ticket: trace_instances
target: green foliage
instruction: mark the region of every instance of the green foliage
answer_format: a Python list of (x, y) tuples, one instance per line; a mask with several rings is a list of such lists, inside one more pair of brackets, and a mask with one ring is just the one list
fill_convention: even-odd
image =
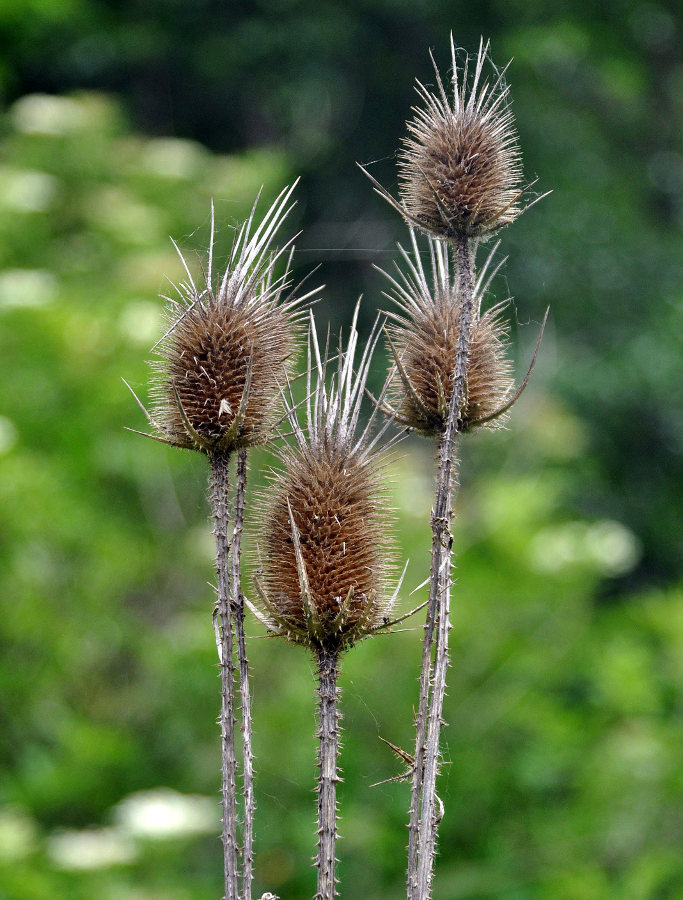
[[(204, 462), (123, 431), (145, 426), (121, 376), (144, 395), (149, 349), (162, 332), (160, 294), (183, 273), (168, 236), (190, 251), (207, 247), (210, 197), (215, 197), (223, 256), (231, 239), (225, 225), (245, 215), (262, 183), (267, 201), (302, 168), (309, 171), (310, 201), (302, 216), (313, 228), (308, 247), (391, 247), (391, 232), (361, 180), (331, 181), (330, 172), (393, 151), (408, 111), (412, 73), (428, 78), (427, 45), (446, 48), (445, 3), (421, 19), (413, 4), (356, 2), (312, 20), (299, 3), (277, 5), (297, 38), (286, 41), (260, 12), (231, 14), (229, 54), (224, 30), (177, 4), (156, 4), (136, 38), (139, 58), (167, 58), (174, 24), (191, 19), (205, 41), (177, 53), (179, 82), (189, 54), (208, 81), (182, 128), (202, 119), (204, 141), (217, 120), (259, 133), (256, 108), (281, 144), (222, 157), (189, 139), (141, 137), (130, 129), (118, 102), (102, 94), (24, 96), (3, 115), (0, 149), (0, 648), (0, 899), (207, 900), (220, 894), (216, 654), (211, 627), (211, 541), (206, 519)], [(549, 23), (529, 4), (494, 4), (494, 51), (516, 56), (513, 91), (527, 167), (556, 193), (502, 236), (523, 322), (551, 303), (555, 327), (547, 336), (532, 386), (515, 410), (510, 431), (466, 439), (456, 529), (457, 565), (442, 793), (445, 807), (434, 898), (575, 899), (676, 897), (683, 879), (674, 819), (680, 803), (682, 596), (672, 580), (676, 510), (673, 486), (677, 278), (672, 263), (680, 193), (675, 177), (673, 72), (650, 19), (623, 3), (589, 21), (577, 13)], [(396, 900), (404, 884), (407, 784), (371, 785), (401, 772), (379, 735), (410, 750), (420, 648), (418, 623), (410, 631), (366, 641), (345, 657), (342, 678), (345, 735), (340, 830), (344, 894), (374, 900)], [(257, 887), (294, 900), (312, 895), (313, 664), (295, 650), (264, 638), (252, 622), (257, 782)], [(72, 30), (87, 17), (95, 36), (112, 23), (107, 4), (5, 4), (0, 31), (12, 44), (0, 72), (10, 97), (36, 82), (35, 48), (65, 40), (61, 72), (89, 56), (86, 35), (78, 57)], [(403, 551), (411, 559), (405, 593), (427, 577), (433, 460), (428, 443), (409, 442), (391, 469)], [(215, 824), (163, 835), (127, 819), (122, 801), (135, 796), (148, 811), (160, 787), (215, 800)], [(335, 301), (350, 299), (362, 283), (370, 300), (385, 286), (357, 261), (346, 258), (323, 273)], [(258, 73), (234, 109), (217, 89), (220, 64), (226, 83), (237, 72)], [(464, 17), (458, 42), (473, 46), (488, 23)], [(248, 137), (223, 131), (213, 146), (242, 146)], [(355, 238), (332, 227), (339, 220), (362, 220)], [(653, 112), (653, 98), (663, 83), (664, 112)], [(131, 29), (125, 21), (113, 33), (115, 47)], [(254, 472), (270, 460), (261, 452), (250, 463)], [(331, 317), (344, 320), (344, 301)]]

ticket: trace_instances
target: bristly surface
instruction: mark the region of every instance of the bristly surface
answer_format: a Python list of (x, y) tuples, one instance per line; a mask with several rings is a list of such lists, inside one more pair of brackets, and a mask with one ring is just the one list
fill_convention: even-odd
[(459, 233), (475, 236), (493, 231), (513, 221), (521, 212), (515, 201), (519, 200), (522, 176), (521, 158), (508, 99), (508, 90), (501, 73), (492, 84), (482, 77), (489, 46), (480, 45), (471, 90), (467, 90), (468, 59), (459, 75), (454, 44), (451, 37), (452, 77), (452, 103), (448, 98), (436, 66), (437, 93), (433, 93), (419, 83), (417, 90), (425, 105), (423, 109), (414, 108), (415, 117), (407, 126), (412, 137), (405, 140), (399, 159), (400, 192), (407, 211), (429, 232), (448, 239)]
[[(154, 404), (150, 420), (159, 437), (171, 445), (209, 453), (226, 452), (264, 442), (269, 432), (280, 400), (280, 386), (294, 354), (299, 305), (315, 292), (296, 298), (290, 291), (289, 262), (291, 258), (291, 241), (278, 251), (273, 250), (273, 239), (293, 205), (288, 206), (295, 184), (281, 193), (257, 227), (253, 226), (258, 198), (247, 221), (237, 229), (227, 267), (221, 279), (213, 279), (213, 214), (208, 269), (198, 289), (183, 258), (188, 280), (177, 286), (179, 300), (167, 299), (168, 330), (158, 345), (160, 359), (153, 364), (158, 376), (152, 390)], [(275, 276), (276, 261), (289, 249), (282, 275)]]
[(326, 386), (326, 373), (332, 366), (320, 348), (312, 318), (309, 342), (309, 379), (305, 429), (300, 424), (290, 395), (289, 418), (296, 445), (281, 452), (282, 469), (275, 474), (261, 505), (260, 569), (254, 581), (261, 603), (260, 618), (270, 631), (312, 648), (339, 652), (384, 625), (394, 599), (387, 588), (395, 549), (390, 533), (391, 518), (380, 480), (381, 455), (374, 450), (376, 437), (370, 440), (375, 414), (357, 437), (359, 415), (372, 354), (379, 335), (376, 326), (355, 372), (354, 359), (357, 343), (356, 310), (346, 351), (340, 348), (331, 382)]
[[(392, 322), (387, 329), (392, 351), (399, 369), (399, 377), (392, 381), (387, 405), (394, 418), (401, 424), (428, 435), (439, 435), (445, 426), (452, 389), (458, 340), (461, 304), (458, 295), (458, 278), (451, 276), (447, 246), (430, 238), (431, 278), (427, 276), (421, 260), (415, 234), (411, 228), (412, 255), (400, 248), (408, 271), (399, 270), (398, 279), (389, 276), (394, 291), (385, 295), (397, 305), (399, 312), (386, 312)], [(501, 314), (506, 304), (501, 302), (480, 315), (481, 300), (492, 277), (487, 275), (496, 247), (487, 260), (476, 287), (475, 306), (466, 372), (466, 396), (460, 415), (459, 430), (464, 431), (481, 423), (493, 427), (502, 424), (505, 416), (495, 417), (496, 412), (504, 406), (513, 389), (512, 365), (508, 357), (507, 324)]]
[(424, 106), (412, 108), (416, 116), (406, 124), (411, 137), (404, 138), (398, 161), (401, 202), (397, 201), (371, 176), (375, 189), (412, 225), (436, 237), (452, 242), (458, 235), (470, 237), (485, 236), (514, 221), (525, 210), (518, 204), (524, 192), (521, 156), (504, 73), (493, 70), (491, 80), (483, 73), (489, 57), (489, 45), (481, 43), (474, 65), (472, 84), (468, 89), (468, 56), (460, 69), (451, 34), (452, 71), (451, 76), (452, 100), (448, 94), (433, 58), (436, 82), (434, 92), (417, 81), (416, 89)]

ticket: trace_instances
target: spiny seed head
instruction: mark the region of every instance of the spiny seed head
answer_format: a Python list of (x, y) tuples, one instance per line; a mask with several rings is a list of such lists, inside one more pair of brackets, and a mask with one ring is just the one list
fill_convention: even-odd
[[(448, 250), (443, 243), (429, 239), (432, 272), (429, 280), (422, 265), (414, 233), (411, 229), (413, 256), (399, 248), (408, 266), (407, 272), (399, 271), (398, 281), (389, 275), (394, 290), (386, 296), (397, 305), (400, 311), (387, 313), (392, 321), (387, 332), (400, 377), (392, 382), (389, 397), (391, 413), (397, 421), (426, 435), (440, 435), (446, 424), (456, 359), (461, 305), (458, 295), (458, 279), (450, 276)], [(491, 279), (485, 279), (495, 247), (477, 284), (475, 310), (471, 331), (466, 374), (466, 396), (460, 415), (460, 430), (466, 430), (479, 424), (500, 425), (503, 417), (497, 418), (513, 389), (512, 367), (508, 356), (507, 325), (501, 314), (506, 304), (502, 302), (480, 315), (481, 298)]]
[(489, 47), (480, 45), (471, 90), (467, 90), (468, 58), (459, 76), (454, 44), (451, 37), (453, 101), (449, 100), (435, 64), (438, 93), (432, 93), (419, 83), (417, 90), (426, 106), (415, 109), (415, 117), (407, 126), (412, 137), (405, 140), (399, 159), (400, 191), (406, 210), (429, 233), (449, 239), (458, 234), (477, 236), (492, 232), (513, 221), (521, 212), (516, 203), (521, 193), (521, 158), (508, 99), (509, 88), (504, 84), (502, 73), (492, 83), (481, 78)]
[(468, 56), (460, 69), (451, 35), (452, 75), (452, 101), (448, 95), (435, 62), (436, 90), (432, 92), (418, 81), (416, 88), (424, 106), (412, 108), (416, 116), (406, 124), (410, 135), (404, 141), (398, 158), (400, 203), (370, 176), (378, 192), (412, 225), (436, 237), (452, 242), (459, 236), (473, 237), (489, 235), (515, 220), (524, 210), (517, 204), (523, 194), (521, 156), (509, 101), (509, 89), (504, 80), (504, 71), (487, 80), (484, 71), (490, 45), (481, 43), (474, 65), (472, 84), (468, 89)]
[(208, 269), (200, 290), (195, 284), (183, 259), (188, 281), (178, 285), (179, 300), (168, 299), (168, 330), (159, 345), (160, 360), (154, 364), (158, 374), (152, 393), (155, 401), (150, 420), (160, 438), (171, 445), (211, 453), (260, 444), (269, 432), (279, 400), (279, 386), (295, 350), (297, 307), (306, 297), (283, 296), (290, 286), (288, 261), (283, 275), (274, 275), (275, 264), (289, 244), (279, 251), (272, 250), (272, 239), (292, 207), (288, 204), (295, 185), (283, 191), (267, 212), (258, 227), (254, 227), (255, 203), (249, 219), (237, 230), (226, 271), (220, 280), (213, 284), (213, 214)]
[[(273, 627), (297, 643), (318, 647), (343, 649), (381, 624), (383, 615), (389, 611), (386, 596), (387, 565), (385, 558), (386, 522), (375, 473), (369, 472), (367, 464), (346, 461), (325, 451), (321, 456), (304, 452), (283, 459), (285, 468), (273, 485), (263, 545), (264, 588), (270, 599), (270, 607), (263, 611), (271, 616)], [(298, 533), (303, 566), (297, 565), (293, 533), (294, 526)]]
[(160, 380), (154, 391), (156, 401), (153, 414), (161, 426), (162, 433), (173, 445), (209, 452), (247, 447), (262, 442), (267, 434), (279, 398), (277, 385), (294, 349), (293, 329), (286, 310), (273, 298), (261, 304), (240, 309), (219, 301), (214, 295), (207, 293), (183, 318), (179, 317), (163, 353)]
[[(356, 433), (365, 384), (378, 334), (376, 326), (355, 372), (354, 357), (357, 343), (356, 310), (346, 351), (340, 347), (334, 375), (326, 387), (327, 350), (322, 356), (312, 318), (309, 339), (309, 385), (305, 429), (299, 424), (293, 400), (288, 403), (290, 423), (296, 444), (280, 453), (282, 469), (273, 475), (271, 486), (261, 501), (262, 528), (259, 543), (259, 570), (254, 581), (261, 604), (259, 619), (273, 632), (308, 647), (339, 652), (387, 623), (387, 615), (395, 598), (389, 595), (388, 580), (392, 567), (393, 543), (389, 534), (390, 518), (379, 475), (381, 456), (375, 452), (370, 437), (375, 413), (357, 438)], [(310, 369), (315, 368), (315, 386), (310, 390)]]

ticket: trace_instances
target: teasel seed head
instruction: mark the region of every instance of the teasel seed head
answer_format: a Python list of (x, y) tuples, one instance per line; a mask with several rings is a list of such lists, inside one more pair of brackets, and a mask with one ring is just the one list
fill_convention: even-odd
[[(279, 452), (281, 464), (260, 504), (259, 568), (254, 580), (260, 608), (251, 608), (269, 631), (317, 651), (341, 652), (357, 641), (387, 626), (389, 613), (399, 589), (390, 594), (389, 579), (393, 568), (394, 546), (390, 531), (391, 516), (380, 478), (384, 455), (375, 449), (386, 425), (372, 438), (376, 409), (359, 435), (359, 416), (372, 355), (380, 333), (376, 323), (357, 370), (353, 369), (358, 339), (356, 309), (347, 346), (339, 349), (335, 364), (320, 347), (312, 316), (308, 347), (309, 372), (305, 408), (306, 427), (300, 425), (291, 392), (288, 400), (289, 420), (295, 444)], [(327, 385), (325, 380), (331, 368), (335, 370)]]
[[(423, 266), (414, 230), (411, 228), (412, 254), (399, 247), (407, 268), (406, 272), (398, 268), (397, 279), (385, 273), (394, 289), (386, 295), (399, 309), (387, 312), (390, 322), (386, 331), (398, 378), (394, 379), (384, 406), (386, 412), (399, 423), (428, 436), (439, 436), (445, 428), (456, 360), (460, 317), (457, 273), (451, 276), (447, 244), (428, 238), (432, 274), (428, 277)], [(506, 302), (497, 304), (482, 314), (481, 303), (491, 281), (504, 261), (491, 268), (497, 244), (489, 255), (475, 287), (475, 302), (466, 372), (466, 392), (457, 430), (466, 431), (480, 425), (499, 426), (504, 423), (506, 413), (526, 385), (530, 371), (517, 392), (513, 390), (512, 364), (509, 358), (507, 325), (502, 315)]]
[[(267, 438), (280, 401), (280, 387), (296, 348), (296, 334), (301, 304), (315, 292), (300, 296), (291, 290), (290, 269), (292, 245), (290, 240), (279, 251), (273, 248), (274, 237), (293, 206), (290, 202), (295, 183), (280, 194), (259, 223), (255, 226), (256, 202), (247, 221), (236, 230), (229, 261), (223, 276), (214, 283), (213, 266), (214, 225), (213, 208), (208, 268), (198, 287), (181, 255), (188, 279), (175, 287), (180, 299), (166, 297), (168, 329), (156, 346), (160, 358), (152, 364), (157, 374), (151, 391), (153, 406), (148, 418), (157, 439), (174, 446), (208, 453), (227, 452), (261, 443)], [(277, 261), (288, 251), (283, 274), (276, 275)]]
[(472, 85), (468, 88), (468, 56), (460, 71), (451, 34), (452, 79), (452, 101), (449, 97), (433, 58), (437, 87), (433, 93), (418, 81), (416, 89), (423, 103), (423, 107), (413, 107), (415, 117), (406, 125), (411, 136), (404, 139), (398, 162), (401, 202), (397, 201), (371, 176), (375, 189), (412, 225), (436, 237), (453, 242), (459, 236), (474, 237), (487, 236), (516, 219), (525, 210), (519, 203), (526, 189), (523, 185), (521, 156), (509, 100), (509, 88), (504, 81), (505, 68), (501, 73), (494, 72), (492, 80), (485, 78), (484, 67), (489, 55), (489, 45), (481, 42), (474, 66)]

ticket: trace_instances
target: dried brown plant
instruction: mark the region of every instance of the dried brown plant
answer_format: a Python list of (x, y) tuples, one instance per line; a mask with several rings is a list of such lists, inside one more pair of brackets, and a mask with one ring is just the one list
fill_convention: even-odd
[[(291, 240), (278, 250), (271, 249), (274, 237), (294, 205), (289, 203), (295, 184), (278, 195), (258, 226), (254, 226), (258, 197), (246, 222), (237, 229), (225, 273), (214, 285), (213, 264), (213, 213), (208, 266), (200, 289), (195, 283), (185, 259), (180, 255), (188, 278), (176, 286), (179, 299), (166, 297), (168, 329), (156, 346), (160, 358), (152, 364), (157, 374), (151, 392), (154, 402), (148, 418), (157, 439), (170, 445), (211, 454), (225, 453), (262, 443), (270, 433), (280, 402), (279, 384), (293, 361), (298, 315), (302, 303), (316, 291), (300, 296), (292, 288), (290, 274)], [(281, 275), (275, 275), (277, 262), (289, 249), (289, 255)]]
[[(294, 446), (279, 452), (281, 465), (260, 505), (261, 532), (259, 566), (254, 581), (260, 605), (251, 609), (270, 632), (311, 649), (316, 658), (318, 677), (318, 839), (316, 900), (331, 900), (336, 894), (335, 860), (339, 737), (338, 686), (340, 655), (356, 642), (391, 626), (389, 615), (401, 583), (392, 594), (388, 586), (394, 559), (394, 546), (390, 531), (391, 515), (379, 475), (386, 448), (376, 449), (387, 424), (373, 436), (376, 408), (360, 434), (356, 435), (367, 376), (379, 334), (377, 322), (355, 371), (354, 360), (358, 340), (356, 308), (347, 347), (339, 350), (333, 367), (326, 348), (321, 352), (312, 316), (309, 343), (305, 429), (299, 423), (293, 396), (288, 396), (289, 421), (295, 439)], [(328, 385), (326, 377), (329, 367), (335, 369)]]
[(310, 368), (305, 429), (299, 424), (294, 403), (290, 396), (290, 422), (296, 445), (279, 451), (281, 466), (260, 504), (261, 532), (259, 564), (255, 584), (262, 607), (260, 616), (270, 630), (315, 650), (321, 647), (338, 653), (385, 624), (393, 599), (388, 587), (392, 569), (391, 515), (379, 475), (384, 455), (377, 451), (378, 435), (371, 439), (376, 410), (359, 436), (355, 436), (372, 354), (380, 333), (376, 327), (355, 373), (354, 360), (358, 337), (356, 329), (357, 306), (346, 351), (340, 350), (331, 384), (326, 387), (327, 352), (321, 353), (312, 317), (309, 338), (309, 365), (315, 368), (316, 385), (311, 391)]
[[(455, 46), (451, 35), (452, 101), (448, 96), (435, 63), (436, 91), (431, 91), (418, 82), (417, 91), (424, 105), (415, 109), (399, 158), (400, 203), (367, 172), (376, 190), (410, 225), (414, 256), (402, 252), (409, 269), (391, 280), (394, 288), (391, 298), (400, 311), (391, 313), (387, 335), (399, 380), (384, 407), (396, 421), (438, 440), (435, 500), (431, 515), (432, 553), (416, 726), (416, 741), (411, 770), (407, 886), (407, 900), (430, 900), (438, 829), (444, 808), (435, 790), (440, 766), (440, 740), (449, 656), (450, 598), (453, 537), (450, 530), (457, 477), (457, 443), (459, 434), (476, 426), (499, 422), (525, 388), (532, 368), (515, 392), (512, 388), (511, 367), (506, 354), (506, 332), (500, 303), (481, 315), (481, 301), (493, 275), (484, 282), (492, 253), (479, 280), (474, 275), (475, 244), (516, 219), (527, 207), (520, 204), (523, 195), (521, 158), (503, 70), (488, 81), (484, 73), (489, 47), (481, 42), (473, 68), (472, 85), (468, 85), (468, 57), (459, 70)], [(424, 272), (412, 227), (427, 233), (430, 241), (432, 284)], [(453, 278), (449, 274), (449, 249), (452, 254)]]
[[(246, 222), (236, 229), (227, 268), (213, 284), (214, 216), (212, 211), (208, 266), (199, 290), (181, 253), (187, 279), (176, 287), (179, 299), (166, 298), (168, 329), (154, 349), (159, 350), (151, 414), (136, 397), (154, 433), (148, 436), (172, 446), (199, 451), (208, 455), (211, 467), (210, 496), (216, 546), (217, 597), (213, 619), (221, 676), (221, 753), (225, 900), (250, 900), (252, 887), (254, 789), (249, 674), (244, 627), (244, 598), (242, 594), (240, 564), (247, 472), (246, 449), (262, 442), (271, 434), (280, 400), (280, 384), (293, 360), (300, 306), (314, 291), (302, 296), (290, 288), (291, 239), (279, 251), (273, 248), (274, 237), (292, 208), (293, 185), (283, 190), (256, 226), (257, 199)], [(244, 799), (240, 890), (238, 866), (237, 789), (237, 760), (235, 750), (235, 681), (239, 681), (242, 743), (242, 783)], [(230, 459), (237, 452), (236, 495), (231, 500), (229, 488)], [(282, 274), (275, 274), (279, 259), (289, 250)], [(230, 534), (231, 513), (235, 524)]]
[[(421, 259), (415, 234), (411, 228), (412, 255), (399, 247), (408, 271), (398, 270), (398, 279), (388, 276), (394, 289), (387, 296), (398, 308), (399, 312), (387, 311), (390, 322), (387, 334), (400, 377), (393, 382), (388, 397), (389, 412), (401, 424), (428, 436), (438, 436), (445, 427), (453, 385), (461, 316), (458, 278), (451, 276), (447, 246), (430, 238), (431, 279), (427, 276)], [(466, 371), (466, 392), (460, 411), (459, 430), (464, 431), (480, 425), (502, 425), (513, 386), (512, 366), (508, 353), (508, 325), (503, 315), (507, 302), (498, 303), (481, 315), (482, 298), (497, 268), (486, 278), (497, 246), (490, 254), (475, 287), (475, 302)]]
[(525, 209), (520, 202), (528, 186), (523, 185), (522, 162), (509, 99), (509, 89), (504, 80), (506, 68), (501, 72), (493, 71), (490, 79), (485, 76), (484, 68), (489, 58), (489, 45), (481, 43), (475, 62), (472, 83), (468, 88), (468, 56), (459, 68), (456, 49), (451, 34), (451, 75), (452, 101), (448, 95), (434, 59), (436, 90), (432, 91), (418, 81), (416, 88), (424, 107), (413, 107), (415, 116), (407, 125), (410, 136), (404, 139), (398, 160), (400, 203), (367, 172), (377, 192), (397, 210), (408, 223), (438, 238), (453, 242), (458, 235), (470, 237), (485, 236), (514, 221)]

